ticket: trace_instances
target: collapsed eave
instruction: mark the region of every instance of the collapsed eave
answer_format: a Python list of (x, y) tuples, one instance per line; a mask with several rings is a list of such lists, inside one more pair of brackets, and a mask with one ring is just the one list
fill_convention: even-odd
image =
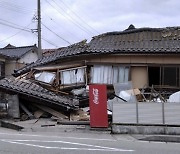
[(11, 94), (18, 94), (20, 98), (26, 99), (27, 101), (32, 100), (36, 102), (36, 103), (40, 103), (48, 106), (51, 105), (57, 106), (60, 108), (62, 108), (67, 111), (68, 110), (74, 110), (78, 109), (79, 105), (79, 101), (76, 99), (69, 96), (61, 95), (54, 93), (38, 85), (27, 80), (21, 79), (10, 79), (5, 78), (5, 79), (0, 80), (0, 89), (3, 93), (4, 92)]

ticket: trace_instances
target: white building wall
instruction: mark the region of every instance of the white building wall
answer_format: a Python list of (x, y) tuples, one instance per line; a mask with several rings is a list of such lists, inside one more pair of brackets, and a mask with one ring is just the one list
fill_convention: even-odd
[(28, 64), (34, 62), (38, 59), (38, 56), (36, 52), (32, 52), (31, 50), (31, 52), (27, 53), (20, 59), (18, 61), (14, 60), (6, 60), (5, 65), (5, 76), (8, 77), (12, 77), (12, 72), (13, 74), (15, 69), (19, 69), (25, 66), (25, 64)]
[(5, 76), (7, 77), (11, 77), (13, 72), (14, 72), (14, 69), (16, 69), (16, 61), (6, 61), (5, 64)]
[(21, 58), (21, 59), (17, 61), (20, 63), (28, 64), (29, 63), (35, 62), (38, 58), (38, 56), (36, 52), (32, 51), (27, 53), (22, 57)]

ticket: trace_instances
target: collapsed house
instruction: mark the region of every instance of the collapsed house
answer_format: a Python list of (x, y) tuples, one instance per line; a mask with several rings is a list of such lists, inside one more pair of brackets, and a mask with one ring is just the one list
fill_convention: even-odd
[[(142, 90), (150, 88), (151, 92), (155, 88), (159, 90), (166, 89), (162, 91), (167, 93), (164, 95), (166, 95), (178, 90), (180, 86), (180, 27), (154, 28), (136, 28), (131, 24), (128, 29), (118, 32), (110, 32), (95, 36), (88, 44), (85, 40), (76, 44), (71, 45), (67, 47), (58, 49), (53, 53), (38, 60), (18, 70), (14, 71), (13, 76), (18, 77), (16, 80), (26, 80), (32, 84), (36, 84), (41, 87), (49, 91), (58, 97), (62, 96), (71, 99), (71, 103), (65, 103), (69, 108), (74, 100), (78, 99), (78, 107), (88, 106), (88, 84), (106, 84), (108, 88), (108, 98), (112, 97), (114, 93), (113, 84), (120, 83), (124, 83), (130, 81), (132, 81), (133, 88), (136, 88)], [(0, 86), (1, 90), (6, 91), (19, 93), (18, 86), (14, 87), (14, 82), (8, 82), (8, 88), (5, 84), (8, 80), (4, 79), (0, 81)], [(56, 104), (53, 99), (49, 102)], [(24, 95), (29, 97), (29, 92)], [(64, 105), (63, 101), (59, 101)], [(37, 97), (41, 99), (41, 96)]]

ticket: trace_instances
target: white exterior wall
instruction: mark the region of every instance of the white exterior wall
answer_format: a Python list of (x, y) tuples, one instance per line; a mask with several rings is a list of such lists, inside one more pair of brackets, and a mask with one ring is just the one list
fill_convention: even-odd
[(8, 77), (12, 76), (12, 74), (14, 71), (15, 68), (16, 70), (16, 61), (6, 61), (5, 64), (5, 76)]
[(8, 77), (12, 77), (12, 72), (13, 74), (15, 69), (19, 69), (24, 66), (25, 66), (25, 64), (31, 63), (36, 61), (38, 58), (38, 56), (36, 52), (31, 52), (33, 51), (26, 53), (22, 58), (17, 61), (15, 60), (6, 60), (5, 65), (5, 76)]
[(29, 63), (35, 62), (38, 58), (38, 56), (36, 52), (31, 52), (33, 51), (26, 53), (23, 57), (22, 56), (20, 60), (17, 61), (20, 63), (28, 64)]

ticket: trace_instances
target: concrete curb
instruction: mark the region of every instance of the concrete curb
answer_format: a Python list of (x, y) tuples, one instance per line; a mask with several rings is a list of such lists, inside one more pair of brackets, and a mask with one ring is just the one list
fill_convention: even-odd
[(129, 125), (117, 124), (113, 124), (112, 127), (112, 133), (115, 134), (139, 134), (148, 135), (157, 134), (161, 135), (159, 134), (168, 135), (180, 135), (180, 128), (179, 126), (175, 126), (159, 125)]
[(133, 136), (138, 140), (146, 141), (159, 142), (173, 142), (180, 143), (180, 136), (170, 135), (152, 135), (148, 136), (144, 135), (146, 136)]

